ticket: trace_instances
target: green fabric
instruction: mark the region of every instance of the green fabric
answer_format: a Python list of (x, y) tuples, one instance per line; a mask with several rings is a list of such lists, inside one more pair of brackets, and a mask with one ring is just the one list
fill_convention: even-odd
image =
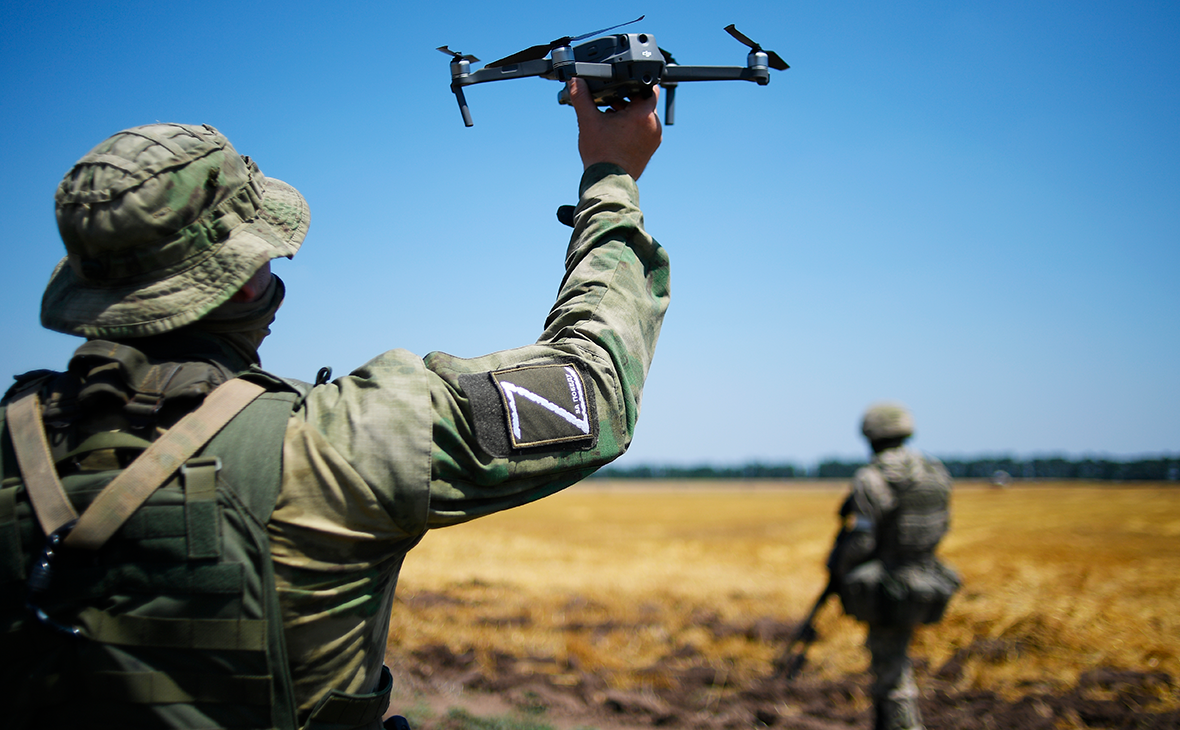
[(58, 227), (68, 253), (53, 273), (42, 302), (41, 321), (47, 328), (80, 336), (124, 339), (160, 334), (194, 322), (231, 297), (267, 260), (295, 255), (309, 227), (310, 212), (302, 196), (288, 184), (264, 176), (253, 162), (239, 155), (225, 137), (208, 125), (152, 124), (125, 130), (110, 137), (77, 162), (60, 183), (55, 196)]
[[(101, 566), (59, 558), (49, 590), (38, 598), (38, 605), (57, 622), (78, 627), (85, 639), (65, 639), (35, 624), (24, 610), (22, 589), (10, 583), (0, 594), (0, 654), (30, 657), (30, 662), (0, 665), (0, 696), (16, 729), (33, 722), (63, 725), (75, 722), (74, 709), (61, 698), (81, 693), (94, 702), (87, 707), (87, 723), (104, 726), (296, 728), (296, 715), (265, 524), (280, 488), (282, 441), (296, 393), (265, 393), (220, 432), (180, 474), (157, 490), (101, 550)], [(81, 511), (118, 472), (77, 473), (64, 478), (62, 483)], [(13, 513), (22, 526), (36, 525), (28, 503), (14, 486), (4, 492), (15, 495)], [(26, 563), (40, 548), (40, 530), (32, 529), (23, 548)]]
[(221, 467), (220, 459), (190, 459), (181, 469), (185, 495), (185, 512), (188, 552), (188, 557), (195, 560), (216, 558), (220, 553), (220, 535), (218, 527), (218, 509), (216, 499), (216, 484), (217, 474)]
[[(566, 247), (555, 247), (549, 255), (566, 266), (557, 296), (535, 343), (470, 359), (435, 351), (422, 358), (404, 350), (387, 351), (345, 376), (310, 389), (287, 435), (284, 488), (270, 527), (279, 590), (288, 616), (287, 633), (299, 707), (306, 712), (331, 688), (362, 691), (377, 685), (389, 635), (388, 618), (403, 558), (428, 529), (445, 527), (543, 498), (573, 484), (622, 454), (631, 442), (640, 410), (641, 395), (669, 298), (668, 253), (645, 231), (635, 182), (614, 165), (595, 165), (583, 174), (574, 229)], [(581, 441), (566, 449), (519, 449), (494, 457), (479, 442), (468, 378), (509, 368), (575, 362), (597, 417), (597, 440), (591, 448)], [(471, 308), (482, 317), (519, 318), (519, 314), (476, 301)]]
[(133, 449), (144, 450), (151, 443), (134, 435), (121, 432), (101, 432), (88, 437), (76, 448), (68, 452), (57, 461), (62, 461), (98, 450), (111, 449)]
[[(535, 343), (468, 360), (437, 352), (421, 358), (403, 350), (388, 351), (346, 376), (314, 388), (303, 384), (282, 448), (260, 448), (251, 417), (267, 413), (272, 393), (257, 401), (204, 450), (222, 458), (221, 482), (238, 488), (218, 491), (222, 515), (222, 562), (255, 559), (231, 534), (269, 536), (274, 562), (262, 560), (260, 573), (243, 573), (235, 615), (267, 621), (267, 656), (214, 656), (227, 662), (261, 662), (260, 674), (269, 666), (291, 667), (292, 677), (275, 676), (272, 707), (291, 707), (292, 679), (302, 717), (334, 690), (362, 694), (380, 684), (393, 594), (404, 556), (428, 531), (534, 501), (569, 486), (622, 454), (631, 442), (640, 410), (642, 391), (669, 298), (669, 261), (665, 250), (645, 231), (635, 182), (614, 165), (595, 165), (583, 174), (573, 233), (564, 252), (565, 272), (556, 300)], [(514, 367), (576, 361), (595, 406), (598, 438), (591, 448), (580, 450), (516, 450), (504, 457), (489, 457), (475, 439), (471, 404), (462, 383), (465, 376)], [(167, 618), (215, 618), (223, 593), (178, 593), (193, 576), (171, 575), (165, 587), (131, 560), (106, 587), (118, 590), (108, 612)], [(158, 547), (161, 558), (174, 559), (179, 532), (186, 534), (185, 502), (179, 485), (173, 484), (146, 506), (168, 516), (170, 534), (142, 539), (136, 548)], [(162, 671), (139, 657), (136, 647), (112, 646), (101, 655), (103, 671)], [(38, 648), (17, 642), (0, 647), (23, 657)], [(131, 521), (123, 531), (153, 532), (154, 524)], [(201, 573), (204, 590), (218, 590), (213, 574)], [(199, 605), (210, 615), (183, 616), (184, 609)], [(319, 520), (342, 529), (328, 531), (307, 528)], [(290, 727), (295, 717), (274, 717), (273, 726)], [(158, 341), (172, 345), (182, 333), (172, 333)], [(563, 258), (560, 247), (552, 252), (555, 264)], [(17, 630), (9, 635), (26, 638), (35, 634)], [(58, 647), (68, 665), (70, 648)], [(21, 678), (6, 674), (15, 688)], [(264, 589), (274, 582), (278, 596)]]
[(261, 651), (265, 649), (266, 637), (266, 622), (261, 620), (225, 619), (180, 619), (111, 614), (96, 608), (85, 608), (79, 614), (79, 626), (84, 628), (89, 639), (103, 643), (127, 646), (208, 650)]
[(251, 676), (229, 675), (224, 676), (153, 672), (125, 672), (112, 671), (89, 673), (83, 676), (82, 683), (89, 697), (110, 701), (143, 704), (181, 704), (214, 703), (256, 705), (268, 705), (271, 695), (271, 678), (266, 676)]

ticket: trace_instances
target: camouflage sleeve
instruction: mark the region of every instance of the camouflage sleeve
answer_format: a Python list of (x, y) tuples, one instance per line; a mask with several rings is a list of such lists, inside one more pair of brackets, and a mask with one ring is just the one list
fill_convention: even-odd
[[(532, 345), (466, 360), (435, 351), (421, 360), (403, 350), (388, 351), (349, 375), (311, 390), (301, 414), (323, 443), (302, 448), (289, 459), (288, 468), (308, 471), (309, 482), (359, 481), (367, 485), (393, 525), (366, 520), (362, 531), (385, 540), (406, 540), (431, 528), (453, 524), (536, 500), (574, 483), (623, 453), (630, 443), (639, 413), (641, 394), (669, 297), (669, 262), (665, 251), (644, 229), (635, 182), (617, 166), (599, 164), (583, 173), (563, 281), (539, 339)], [(329, 453), (340, 465), (332, 466), (323, 455)]]
[(330, 688), (348, 692), (370, 692), (380, 675), (393, 593), (402, 559), (427, 529), (453, 524), (532, 501), (570, 485), (621, 454), (629, 445), (639, 413), (641, 393), (668, 300), (668, 259), (662, 248), (644, 231), (635, 183), (617, 167), (598, 165), (585, 172), (559, 294), (536, 344), (470, 360), (435, 352), (422, 359), (402, 349), (385, 352), (343, 378), (300, 391), (307, 395), (289, 423), (284, 446), (283, 486), (268, 526), (297, 700), (305, 712)]
[(669, 261), (665, 251), (644, 229), (635, 182), (615, 165), (598, 164), (584, 172), (566, 262), (566, 272), (540, 338), (535, 344), (470, 360), (435, 352), (425, 358), (434, 417), (429, 527), (441, 527), (533, 501), (571, 485), (622, 454), (629, 446), (638, 418), (642, 392), (669, 297)]

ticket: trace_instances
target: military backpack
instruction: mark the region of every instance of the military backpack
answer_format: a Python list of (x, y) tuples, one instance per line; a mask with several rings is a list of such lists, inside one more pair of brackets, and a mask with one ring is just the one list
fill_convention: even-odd
[(896, 506), (876, 529), (877, 547), (872, 557), (849, 571), (840, 583), (839, 594), (846, 613), (870, 624), (901, 626), (935, 623), (941, 619), (951, 598), (961, 585), (960, 578), (952, 568), (937, 558), (934, 552), (949, 525), (948, 503), (951, 486), (950, 478), (943, 466), (935, 460), (921, 457), (920, 468), (903, 478), (885, 477), (897, 500)]
[(280, 487), (282, 438), (298, 392), (260, 372), (239, 379), (212, 362), (160, 363), (120, 344), (92, 340), (77, 352), (67, 373), (34, 373), (19, 379), (0, 412), (0, 652), (5, 658), (0, 674), (6, 728), (85, 727), (295, 728), (297, 719), (265, 527)]

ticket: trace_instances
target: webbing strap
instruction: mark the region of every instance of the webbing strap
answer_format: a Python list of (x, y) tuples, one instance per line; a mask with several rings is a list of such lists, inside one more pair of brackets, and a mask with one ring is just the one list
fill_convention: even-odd
[(55, 469), (41, 417), (41, 403), (35, 389), (8, 405), (7, 414), (11, 439), (29, 498), (44, 534), (50, 535), (67, 523), (78, 518), (78, 514), (70, 503)]
[(216, 497), (216, 476), (221, 467), (221, 460), (215, 457), (189, 459), (180, 469), (185, 482), (185, 509), (188, 557), (192, 559), (216, 558), (220, 553), (220, 536), (218, 528), (218, 517)]
[(206, 397), (200, 408), (188, 414), (156, 441), (101, 491), (64, 541), (66, 546), (94, 550), (102, 546), (106, 541), (148, 497), (243, 409), (266, 390), (262, 386), (236, 378), (223, 383)]
[(116, 431), (104, 431), (92, 435), (85, 439), (80, 445), (57, 460), (59, 463), (77, 456), (100, 450), (121, 449), (135, 449), (141, 451), (150, 446), (150, 441), (127, 433)]
[(132, 672), (104, 671), (83, 674), (84, 685), (89, 698), (143, 704), (187, 704), (202, 703), (266, 705), (271, 704), (271, 676), (259, 676), (165, 673), (161, 672)]
[(106, 644), (204, 650), (262, 651), (266, 649), (266, 621), (259, 619), (206, 619), (149, 617), (126, 615), (113, 615), (96, 608), (86, 608), (79, 613), (79, 623), (85, 627), (88, 638)]

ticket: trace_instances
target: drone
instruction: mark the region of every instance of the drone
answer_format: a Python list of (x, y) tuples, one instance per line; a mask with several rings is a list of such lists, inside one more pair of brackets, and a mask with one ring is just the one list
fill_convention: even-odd
[[(581, 44), (574, 43), (644, 20), (644, 15), (635, 20), (575, 37), (566, 36), (544, 44), (536, 45), (487, 64), (478, 71), (471, 71), (471, 64), (480, 62), (478, 58), (442, 46), (436, 49), (450, 56), (451, 88), (456, 97), (465, 127), (474, 126), (463, 88), (470, 85), (515, 78), (538, 77), (565, 82), (577, 76), (585, 80), (597, 106), (604, 107), (618, 105), (629, 99), (650, 98), (657, 83), (665, 91), (664, 124), (674, 124), (676, 86), (681, 82), (735, 80), (751, 81), (761, 85), (769, 84), (770, 69), (785, 70), (790, 67), (777, 53), (765, 49), (729, 24), (723, 30), (750, 49), (744, 66), (682, 66), (675, 61), (670, 53), (657, 46), (654, 36), (644, 33), (623, 33), (603, 36)], [(570, 104), (567, 88), (563, 87), (557, 96), (560, 104)]]

